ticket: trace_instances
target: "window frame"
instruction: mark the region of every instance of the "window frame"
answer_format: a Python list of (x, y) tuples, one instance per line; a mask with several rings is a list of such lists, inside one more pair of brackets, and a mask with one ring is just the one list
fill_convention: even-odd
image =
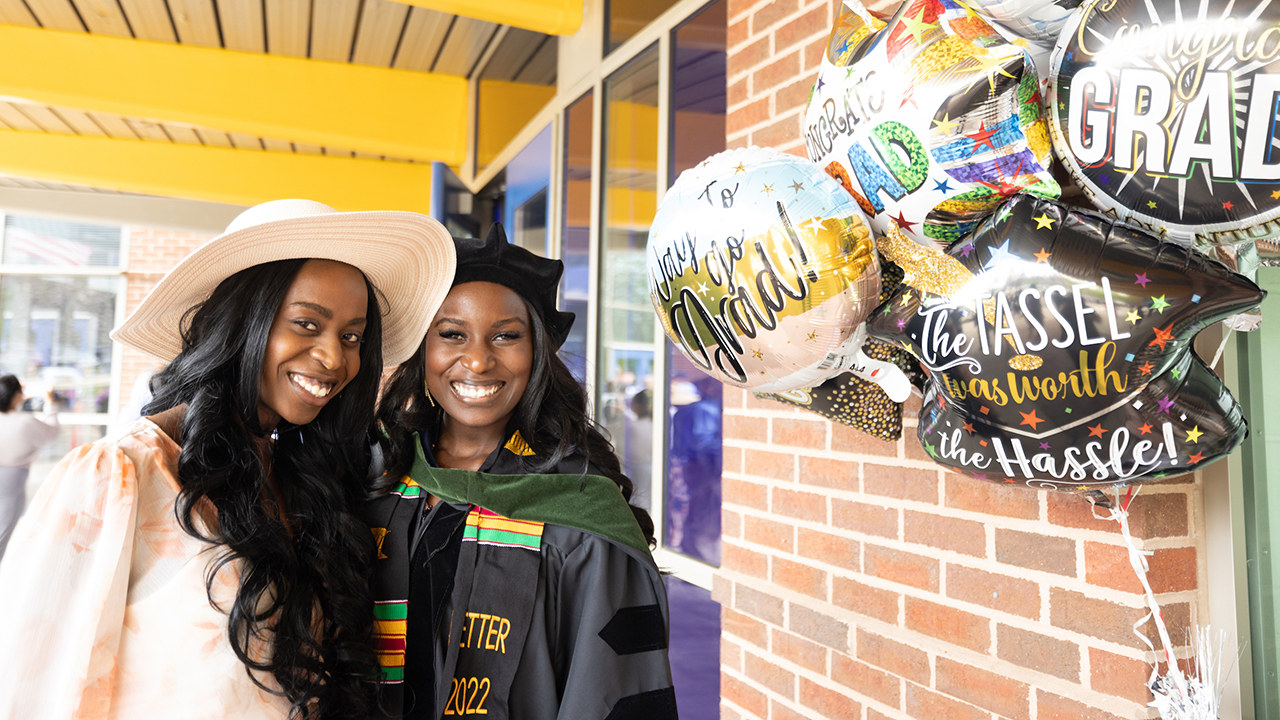
[[(9, 264), (0, 262), (0, 278), (8, 276), (64, 276), (117, 278), (117, 290), (113, 321), (113, 327), (117, 327), (124, 321), (127, 307), (127, 281), (130, 247), (130, 228), (126, 226), (116, 226), (103, 223), (108, 227), (119, 227), (120, 233), (119, 263), (114, 266), (84, 266)], [(59, 424), (66, 426), (99, 426), (110, 429), (119, 411), (123, 356), (123, 346), (114, 340), (111, 344), (112, 349), (108, 409), (106, 413), (86, 413), (62, 412), (58, 414)], [(66, 218), (55, 215), (30, 212), (11, 212), (0, 208), (0, 258), (4, 257), (5, 234), (3, 230), (8, 216), (43, 218), (81, 223), (85, 221), (78, 218)]]
[[(1248, 488), (1254, 483), (1266, 482), (1280, 490), (1277, 480), (1267, 477), (1267, 451), (1264, 434), (1267, 421), (1262, 412), (1266, 368), (1261, 333), (1280, 329), (1271, 324), (1274, 320), (1265, 319), (1260, 329), (1225, 338), (1222, 324), (1206, 329), (1196, 338), (1195, 349), (1201, 357), (1210, 358), (1222, 347), (1222, 363), (1213, 367), (1236, 398), (1252, 426), (1248, 439), (1225, 459), (1202, 470), (1206, 585), (1210, 628), (1227, 631), (1232, 637), (1224, 663), (1230, 664), (1232, 651), (1239, 653), (1235, 672), (1226, 678), (1221, 711), (1223, 717), (1239, 717), (1250, 720), (1280, 720), (1276, 714), (1267, 714), (1269, 704), (1274, 711), (1279, 690), (1258, 675), (1267, 670), (1254, 664), (1265, 627), (1257, 623), (1257, 592), (1255, 570), (1251, 569), (1250, 553), (1257, 552), (1258, 534)], [(1273, 284), (1280, 276), (1280, 267), (1260, 267), (1258, 273), (1270, 275)], [(1270, 541), (1280, 534), (1280, 528), (1272, 528)], [(1280, 493), (1273, 493), (1272, 502), (1280, 501)]]

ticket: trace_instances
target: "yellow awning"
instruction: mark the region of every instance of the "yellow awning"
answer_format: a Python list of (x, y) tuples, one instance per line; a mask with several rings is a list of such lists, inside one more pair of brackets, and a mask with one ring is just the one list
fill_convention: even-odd
[(0, 25), (0, 93), (45, 103), (188, 124), (259, 137), (330, 147), (342, 147), (372, 154), (460, 164), (465, 156), (467, 112), (467, 81), (462, 77), (298, 58), (30, 28)]
[(504, 0), (500, 2), (469, 0), (396, 0), (407, 4), (544, 33), (555, 35), (571, 35), (577, 32), (583, 21), (584, 0)]
[(321, 201), (343, 211), (372, 210), (406, 210), (427, 213), (430, 209), (432, 169), (430, 164), (280, 152), (241, 150), (171, 143), (0, 130), (0, 173), (135, 192), (249, 205), (275, 199), (295, 197)]

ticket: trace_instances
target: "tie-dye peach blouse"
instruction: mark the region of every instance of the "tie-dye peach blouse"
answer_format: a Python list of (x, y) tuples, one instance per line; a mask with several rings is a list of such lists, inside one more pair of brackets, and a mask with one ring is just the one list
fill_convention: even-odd
[[(180, 488), (176, 473), (180, 449), (159, 427), (143, 418), (119, 434), (74, 450), (51, 472), (18, 525), (0, 567), (0, 718), (52, 720), (92, 719), (153, 720), (283, 719), (288, 714), (288, 702), (255, 686), (226, 638), (227, 616), (209, 603), (205, 582), (209, 562), (219, 550), (184, 533), (175, 520), (174, 503)], [(233, 599), (238, 578), (234, 567), (222, 570), (213, 591), (219, 604)]]

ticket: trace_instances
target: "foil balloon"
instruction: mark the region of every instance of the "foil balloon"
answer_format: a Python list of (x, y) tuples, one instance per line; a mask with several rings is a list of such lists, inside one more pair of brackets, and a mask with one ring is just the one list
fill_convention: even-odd
[[(902, 432), (902, 405), (892, 400), (875, 383), (865, 380), (851, 373), (842, 373), (816, 387), (779, 393), (755, 393), (758, 398), (769, 399), (800, 407), (826, 418), (854, 428), (878, 439), (891, 442), (900, 439)], [(908, 376), (913, 385), (922, 385), (924, 378), (914, 358), (897, 347), (871, 339), (862, 348), (869, 357), (893, 363)]]
[[(885, 380), (897, 368), (861, 355), (860, 348), (865, 339), (864, 318), (877, 304), (880, 282), (879, 265), (865, 217), (839, 184), (802, 159), (779, 151), (754, 147), (723, 152), (682, 173), (666, 194), (651, 226), (648, 244), (648, 272), (652, 303), (667, 335), (696, 367), (730, 385), (766, 392), (784, 391), (816, 385), (833, 375), (850, 370)], [(910, 384), (897, 372), (901, 384)]]
[(904, 283), (867, 323), (871, 335), (907, 347), (929, 371), (917, 435), (927, 453), (942, 465), (979, 479), (1066, 490), (1137, 483), (1192, 471), (1232, 451), (1247, 435), (1240, 407), (1213, 372), (1189, 349), (1194, 336), (1206, 326), (1260, 302), (1264, 294), (1252, 281), (1185, 247), (1089, 213), (1073, 212), (1053, 203), (1022, 195), (1008, 202), (969, 237), (942, 253), (919, 247), (893, 231), (881, 241), (882, 252), (906, 271)]
[(1071, 20), (1082, 0), (965, 0), (964, 4), (985, 18), (995, 22), (1032, 44), (1052, 49), (1066, 24)]
[[(886, 21), (893, 17), (904, 0), (868, 0), (861, 3), (862, 7), (874, 18), (881, 21)], [(846, 0), (846, 6), (852, 5), (858, 0)]]
[(1280, 235), (1280, 158), (1275, 117), (1280, 90), (1280, 6), (1266, 3), (1211, 0), (1189, 4), (1168, 0), (1089, 0), (1064, 30), (1053, 56), (1054, 71), (1050, 94), (1053, 144), (1065, 167), (1089, 199), (1110, 218), (1124, 220), (1162, 236), (1205, 245), (1241, 243)]
[(1052, 154), (1035, 71), (1023, 49), (1009, 43), (984, 19), (953, 0), (909, 0), (886, 25), (874, 19), (861, 8), (844, 7), (830, 37), (826, 54), (805, 114), (805, 139), (808, 156), (843, 185), (868, 216), (879, 234), (894, 220), (915, 241), (937, 248), (958, 239), (1010, 195), (1022, 190), (1056, 198), (1060, 191), (1050, 172)]

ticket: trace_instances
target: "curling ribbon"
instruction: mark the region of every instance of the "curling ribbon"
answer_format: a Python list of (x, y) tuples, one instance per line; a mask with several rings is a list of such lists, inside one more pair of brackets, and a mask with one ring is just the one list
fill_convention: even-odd
[[(1133, 499), (1137, 495), (1138, 486), (1129, 486), (1123, 502), (1119, 502), (1119, 491), (1117, 490), (1117, 506), (1111, 507), (1109, 517), (1098, 519), (1109, 519), (1118, 521), (1128, 552), (1130, 563), (1144, 590), (1149, 612), (1133, 625), (1133, 633), (1153, 652), (1157, 651), (1153, 644), (1138, 628), (1149, 620), (1154, 620), (1169, 669), (1168, 676), (1175, 684), (1180, 695), (1189, 702), (1190, 694), (1173, 652), (1173, 647), (1158, 603), (1147, 578), (1149, 567), (1145, 556), (1154, 554), (1150, 551), (1140, 550), (1130, 532), (1128, 517), (1128, 511)], [(1160, 674), (1158, 662), (1153, 668), (1148, 684), (1154, 682)]]

